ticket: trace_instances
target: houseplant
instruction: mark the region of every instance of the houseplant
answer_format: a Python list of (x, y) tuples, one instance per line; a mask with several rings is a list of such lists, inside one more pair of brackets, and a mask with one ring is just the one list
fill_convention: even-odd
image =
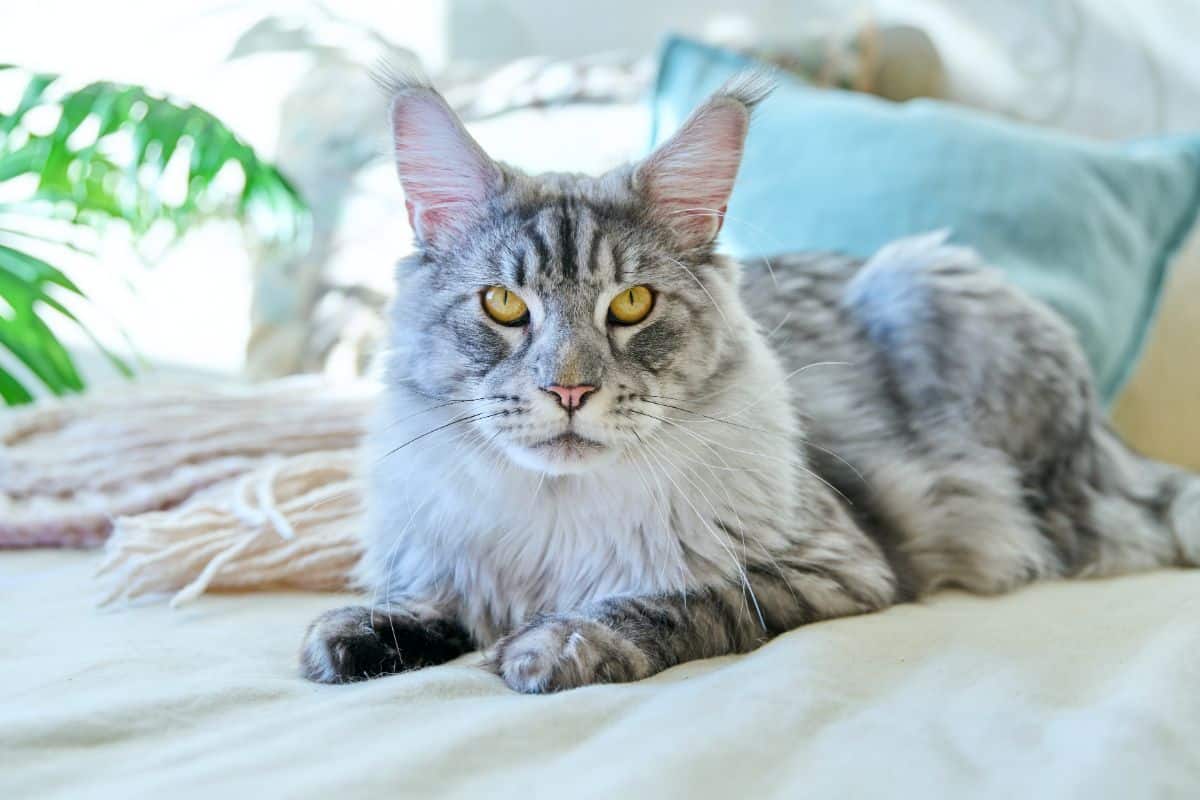
[[(35, 382), (56, 394), (82, 391), (85, 383), (70, 352), (54, 330), (66, 324), (90, 333), (73, 310), (87, 298), (63, 268), (56, 267), (52, 253), (67, 248), (77, 249), (80, 230), (108, 230), (117, 225), (134, 241), (167, 227), (173, 240), (213, 217), (234, 217), (256, 236), (284, 247), (303, 247), (308, 225), (307, 206), (287, 179), (212, 114), (200, 108), (138, 86), (99, 81), (80, 86), (52, 74), (27, 72), (11, 65), (0, 65), (5, 85), (17, 87), (15, 105), (0, 104), (0, 399), (10, 405), (31, 401)], [(135, 371), (128, 357), (108, 349), (91, 337), (115, 368), (127, 376)]]

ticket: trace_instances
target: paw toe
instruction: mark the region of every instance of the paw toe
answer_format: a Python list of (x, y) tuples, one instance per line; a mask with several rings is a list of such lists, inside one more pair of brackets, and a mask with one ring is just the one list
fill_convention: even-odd
[(493, 668), (511, 689), (524, 693), (552, 693), (592, 684), (634, 680), (648, 673), (645, 656), (628, 640), (598, 622), (573, 619), (552, 619), (531, 624), (498, 643), (492, 662)]
[(301, 653), (301, 665), (304, 678), (321, 683), (344, 683), (362, 680), (398, 671), (399, 655), (396, 648), (387, 644), (373, 626), (370, 609), (363, 607), (352, 607), (328, 612), (317, 619), (309, 628)]

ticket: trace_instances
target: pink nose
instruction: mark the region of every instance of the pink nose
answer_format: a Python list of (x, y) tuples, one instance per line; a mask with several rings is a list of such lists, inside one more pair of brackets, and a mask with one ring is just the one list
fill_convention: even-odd
[(560, 405), (570, 413), (584, 405), (585, 396), (596, 390), (596, 386), (586, 385), (567, 386), (553, 385), (544, 388), (544, 390), (556, 396)]

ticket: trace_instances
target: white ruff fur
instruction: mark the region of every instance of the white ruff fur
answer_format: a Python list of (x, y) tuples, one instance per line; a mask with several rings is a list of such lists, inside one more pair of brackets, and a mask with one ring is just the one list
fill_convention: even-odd
[[(643, 447), (633, 444), (608, 463), (581, 474), (551, 474), (518, 466), (477, 423), (456, 424), (391, 453), (414, 437), (466, 414), (458, 405), (422, 414), (437, 401), (416, 397), (401, 389), (391, 390), (377, 416), (368, 456), (371, 481), (364, 582), (375, 589), (377, 604), (394, 604), (411, 597), (453, 597), (468, 628), (484, 646), (534, 613), (574, 610), (606, 595), (676, 593), (720, 579), (740, 580), (745, 559), (781, 549), (796, 492), (797, 436), (782, 369), (756, 334), (731, 386), (695, 409), (735, 424), (707, 423), (662, 408), (663, 417), (685, 421), (687, 428), (660, 422)], [(735, 529), (732, 537), (714, 528), (714, 520), (722, 520)]]

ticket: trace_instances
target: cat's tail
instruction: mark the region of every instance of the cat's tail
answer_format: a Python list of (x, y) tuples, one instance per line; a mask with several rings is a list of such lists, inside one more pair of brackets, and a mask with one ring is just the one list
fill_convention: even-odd
[(1147, 510), (1161, 515), (1161, 523), (1172, 533), (1178, 552), (1177, 564), (1181, 566), (1200, 566), (1200, 475), (1162, 463), (1150, 462), (1155, 464), (1159, 471), (1157, 495), (1151, 499)]
[(1081, 573), (1095, 575), (1111, 575), (1164, 566), (1200, 566), (1200, 475), (1142, 456), (1124, 442), (1115, 431), (1106, 425), (1096, 430), (1094, 458), (1087, 483), (1092, 496), (1084, 519), (1076, 521), (1082, 532), (1096, 538), (1096, 556)]

